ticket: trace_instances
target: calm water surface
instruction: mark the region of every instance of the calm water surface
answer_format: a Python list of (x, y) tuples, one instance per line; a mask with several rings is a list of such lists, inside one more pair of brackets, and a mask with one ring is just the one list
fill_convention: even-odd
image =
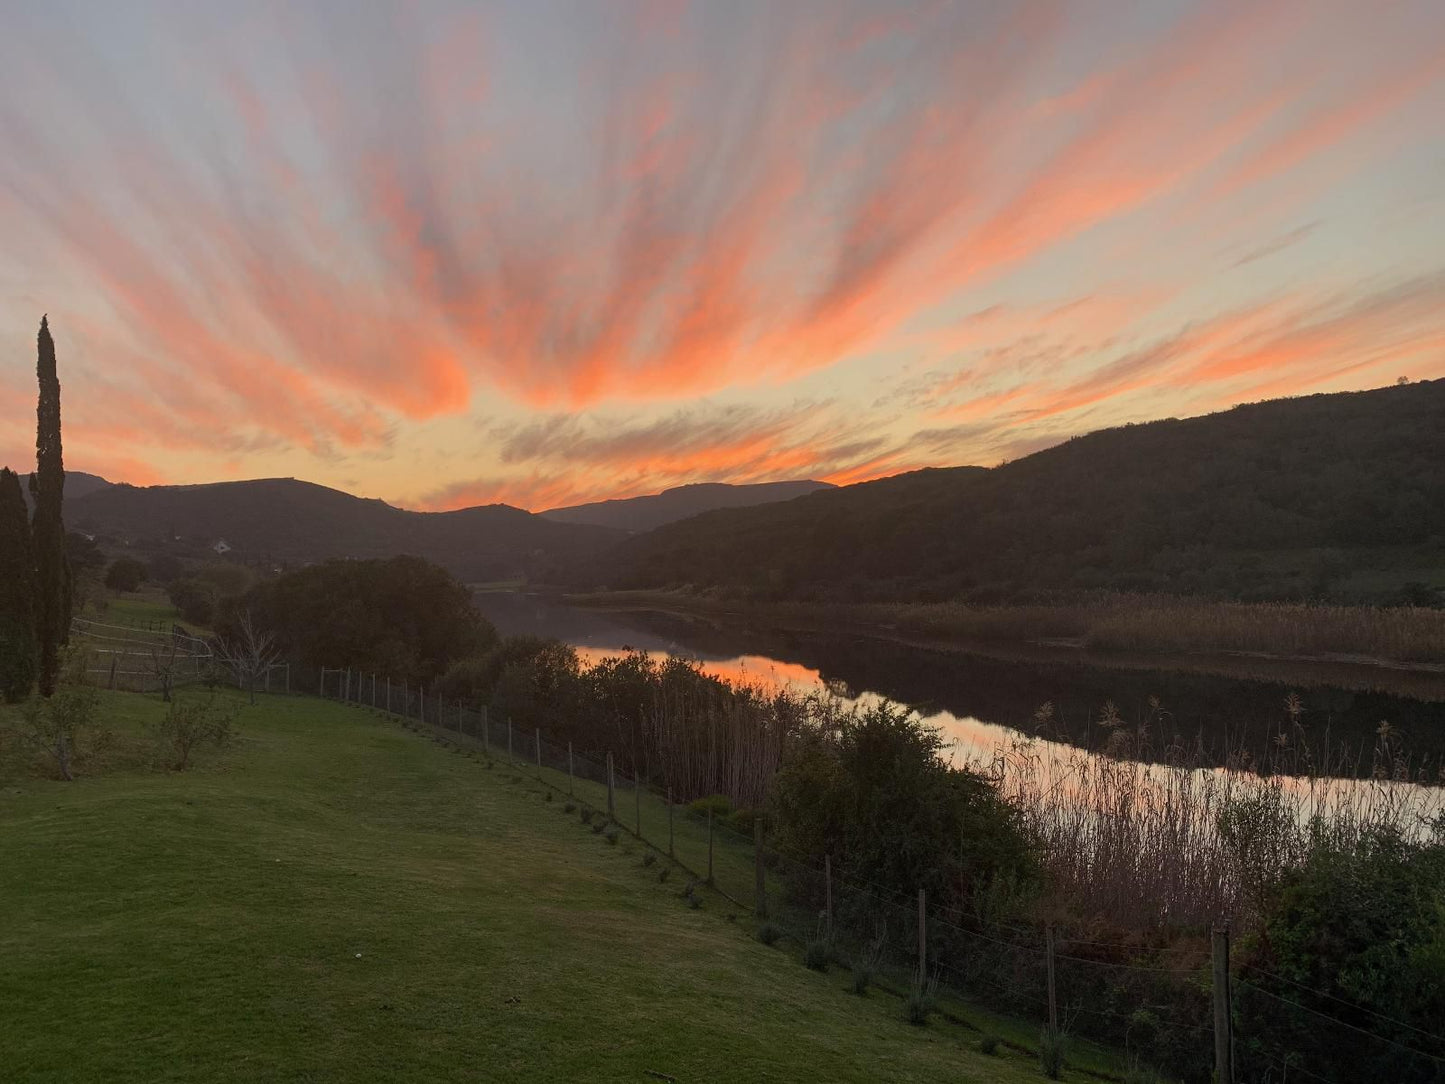
[[(827, 690), (864, 703), (883, 697), (912, 707), (955, 742), (956, 757), (986, 757), (1024, 735), (1083, 749), (1099, 749), (1109, 734), (1099, 722), (1110, 702), (1127, 727), (1147, 726), (1149, 743), (1158, 751), (1175, 742), (1218, 765), (1235, 749), (1263, 755), (1289, 721), (1285, 701), (1292, 692), (1303, 706), (1300, 722), (1316, 749), (1349, 750), (1361, 773), (1367, 772), (1381, 721), (1389, 722), (1395, 749), (1405, 751), (1415, 769), (1438, 766), (1445, 755), (1445, 675), (1409, 675), (1353, 668), (1308, 667), (1285, 675), (1262, 663), (1259, 676), (1223, 676), (1183, 669), (1153, 669), (1067, 657), (1021, 658), (930, 649), (871, 637), (790, 633), (767, 628), (650, 612), (613, 612), (569, 606), (550, 596), (504, 592), (478, 594), (478, 606), (503, 634), (529, 634), (556, 638), (574, 646), (586, 661), (631, 649), (698, 659), (707, 671), (724, 677), (805, 692)], [(1041, 729), (1036, 716), (1044, 703), (1051, 705), (1050, 721)]]

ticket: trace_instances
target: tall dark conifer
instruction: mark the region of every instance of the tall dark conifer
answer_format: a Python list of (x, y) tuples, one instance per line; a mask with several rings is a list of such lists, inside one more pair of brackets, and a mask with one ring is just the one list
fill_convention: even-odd
[(0, 698), (13, 703), (28, 696), (35, 682), (38, 662), (35, 623), (35, 566), (28, 512), (18, 475), (7, 468), (0, 468)]
[(61, 435), (60, 385), (58, 380), (54, 346), (46, 316), (42, 318), (38, 336), (37, 468), (29, 481), (35, 505), (31, 531), (36, 565), (36, 636), (39, 652), (39, 686), (42, 697), (54, 693), (59, 670), (59, 647), (67, 642), (71, 607), (71, 582), (65, 551), (65, 535), (62, 517), (64, 478)]

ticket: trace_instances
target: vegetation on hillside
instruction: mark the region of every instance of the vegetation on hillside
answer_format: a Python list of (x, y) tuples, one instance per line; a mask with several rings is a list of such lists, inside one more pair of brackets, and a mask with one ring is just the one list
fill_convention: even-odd
[(1094, 590), (1158, 591), (1245, 600), (1327, 600), (1386, 603), (1439, 603), (1445, 576), (1445, 379), (1352, 394), (1332, 394), (1253, 404), (1195, 419), (1162, 421), (1096, 432), (998, 467), (929, 470), (814, 494), (780, 504), (712, 512), (630, 539), (589, 569), (590, 582), (617, 588), (689, 586), (727, 596), (815, 601), (1004, 602), (1038, 600), (1038, 592)]

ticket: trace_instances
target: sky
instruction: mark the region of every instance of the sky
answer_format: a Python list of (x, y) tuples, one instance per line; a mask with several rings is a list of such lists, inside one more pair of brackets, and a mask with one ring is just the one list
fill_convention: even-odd
[(294, 476), (419, 510), (502, 502), (533, 510), (693, 483), (814, 477), (842, 484), (929, 466), (1000, 463), (1097, 427), (1218, 410), (1245, 401), (1445, 376), (1445, 5), (1435, 1), (973, 3), (737, 0), (222, 3), (0, 2), (0, 463), (33, 464), (35, 329), (48, 312), (61, 369), (67, 467), (141, 485)]

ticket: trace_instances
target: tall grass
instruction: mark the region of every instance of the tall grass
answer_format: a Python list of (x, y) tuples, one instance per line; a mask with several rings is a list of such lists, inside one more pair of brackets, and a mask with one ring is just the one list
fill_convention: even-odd
[(958, 638), (1018, 640), (1059, 639), (1077, 641), (1090, 649), (1136, 653), (1245, 652), (1295, 657), (1341, 656), (1400, 662), (1438, 662), (1445, 657), (1445, 610), (1420, 607), (1387, 608), (1286, 603), (1239, 603), (1156, 595), (1101, 594), (1086, 600), (1054, 604), (980, 607), (957, 603), (869, 605), (853, 608), (874, 621), (894, 623), (900, 630)]
[(988, 775), (1023, 818), (1047, 873), (1049, 892), (1042, 904), (1056, 920), (1137, 930), (1201, 926), (1224, 920), (1246, 929), (1283, 873), (1302, 862), (1323, 838), (1343, 844), (1384, 828), (1415, 838), (1428, 831), (1445, 808), (1445, 788), (1420, 785), (1407, 759), (1397, 752), (1388, 723), (1380, 725), (1366, 778), (1346, 778), (1355, 768), (1312, 746), (1297, 717), (1280, 730), (1270, 756), (1236, 753), (1225, 768), (1213, 768), (1178, 749), (1163, 750), (1153, 763), (1128, 758), (1155, 753), (1145, 747), (1149, 737), (1106, 716), (1103, 725), (1113, 728), (1100, 755), (1029, 738), (1017, 739), (974, 769)]

